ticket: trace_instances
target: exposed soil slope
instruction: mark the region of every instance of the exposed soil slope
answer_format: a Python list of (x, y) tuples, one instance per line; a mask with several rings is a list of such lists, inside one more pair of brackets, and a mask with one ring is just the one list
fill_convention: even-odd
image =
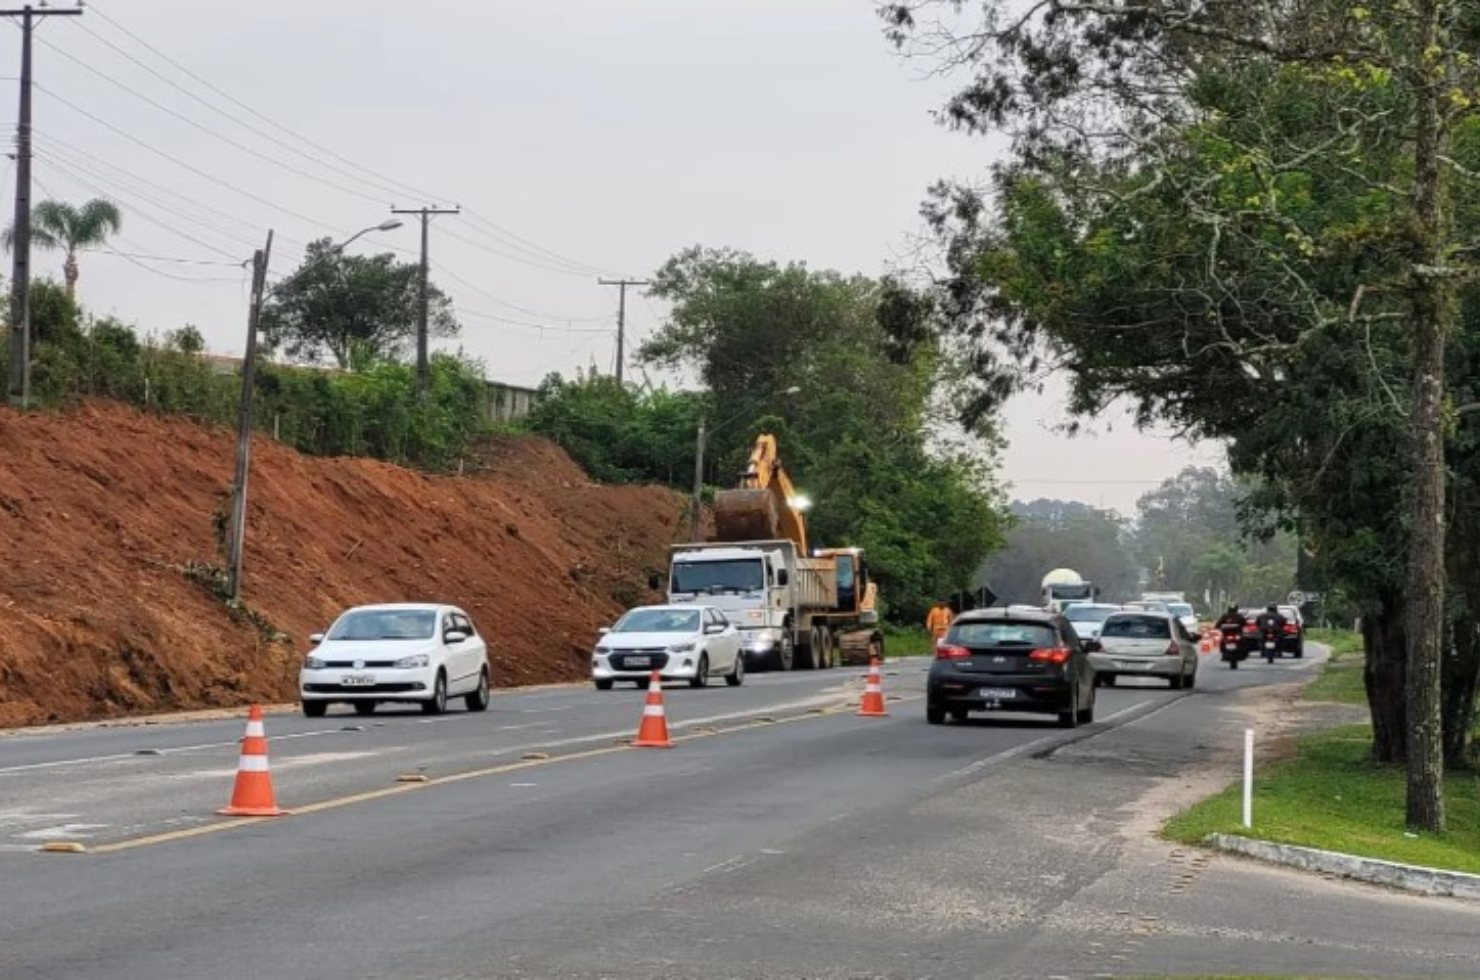
[(582, 677), (595, 633), (628, 603), (650, 599), (645, 583), (681, 527), (682, 498), (662, 488), (594, 485), (564, 453), (544, 440), (496, 439), (480, 446), (461, 477), (432, 477), (373, 460), (308, 458), (262, 437), (254, 442), (243, 598), (248, 608), (289, 639), (231, 613), (196, 572), (222, 564), (216, 516), (225, 510), (233, 462), (233, 434), (108, 403), (94, 403), (58, 416), (0, 411), (0, 727), (160, 711), (233, 706), (256, 700), (292, 700), (307, 633), (324, 628), (343, 607), (366, 602), (432, 600), (461, 604), (490, 639), (497, 686)]

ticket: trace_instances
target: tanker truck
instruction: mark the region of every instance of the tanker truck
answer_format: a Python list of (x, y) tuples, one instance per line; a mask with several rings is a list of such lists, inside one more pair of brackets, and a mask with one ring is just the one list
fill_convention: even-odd
[(1069, 568), (1056, 568), (1045, 575), (1041, 582), (1043, 604), (1045, 608), (1061, 613), (1067, 605), (1073, 602), (1093, 601), (1098, 596), (1098, 590), (1090, 581), (1083, 579), (1077, 571)]

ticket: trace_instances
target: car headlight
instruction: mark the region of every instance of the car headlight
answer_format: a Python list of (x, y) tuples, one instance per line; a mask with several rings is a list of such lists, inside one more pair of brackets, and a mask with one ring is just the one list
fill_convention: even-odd
[(595, 648), (595, 653), (599, 655), (608, 655), (613, 652), (611, 647), (607, 646), (600, 646), (600, 645)]
[(430, 662), (429, 656), (425, 654), (420, 654), (402, 658), (394, 662), (394, 667), (400, 669), (409, 669), (427, 667)]
[(696, 645), (694, 641), (688, 641), (668, 646), (668, 652), (673, 653), (686, 653), (695, 651)]
[(776, 630), (765, 630), (761, 631), (755, 631), (746, 639), (746, 647), (753, 649), (767, 649), (776, 645), (781, 642), (781, 632)]
[(309, 670), (321, 670), (327, 668), (327, 662), (317, 657), (309, 656), (305, 662), (305, 668)]

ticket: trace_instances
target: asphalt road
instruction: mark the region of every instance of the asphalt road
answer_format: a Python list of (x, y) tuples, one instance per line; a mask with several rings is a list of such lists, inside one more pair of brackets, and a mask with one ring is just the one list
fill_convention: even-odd
[[(143, 980), (178, 978), (757, 978), (1082, 977), (1225, 972), (1467, 977), (1480, 975), (1480, 906), (1419, 899), (1174, 849), (1150, 837), (1157, 800), (1215, 764), (1237, 774), (1220, 750), (1237, 742), (1250, 710), (1312, 665), (1286, 661), (1229, 672), (1207, 662), (1196, 692), (1141, 685), (1100, 691), (1098, 723), (1069, 733), (1036, 718), (932, 727), (923, 720), (923, 663), (889, 665), (890, 718), (857, 718), (847, 706), (861, 690), (860, 671), (752, 676), (743, 689), (668, 690), (666, 703), (681, 742), (672, 750), (636, 750), (617, 743), (634, 732), (643, 695), (574, 688), (499, 695), (486, 715), (269, 716), (273, 778), (289, 817), (243, 823), (213, 816), (229, 794), (241, 721), (0, 737), (0, 978)], [(64, 839), (86, 842), (86, 854), (36, 854), (38, 843)], [(419, 771), (430, 783), (396, 783), (397, 776)]]

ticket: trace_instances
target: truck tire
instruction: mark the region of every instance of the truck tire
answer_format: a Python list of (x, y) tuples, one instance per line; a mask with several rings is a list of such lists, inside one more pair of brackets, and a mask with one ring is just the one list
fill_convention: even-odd
[(795, 643), (791, 627), (789, 623), (783, 628), (783, 638), (776, 648), (769, 665), (773, 669), (780, 671), (788, 671), (793, 668), (795, 656)]
[(809, 632), (807, 644), (803, 647), (799, 647), (794, 651), (793, 670), (815, 670), (817, 655), (819, 651), (818, 629), (815, 627)]

